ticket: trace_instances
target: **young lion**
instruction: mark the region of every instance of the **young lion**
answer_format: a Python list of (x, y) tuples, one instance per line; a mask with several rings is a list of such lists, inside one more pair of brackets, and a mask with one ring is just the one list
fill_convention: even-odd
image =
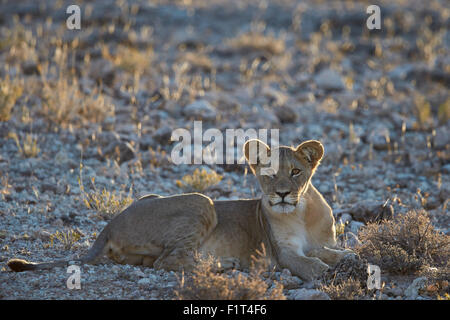
[[(118, 263), (142, 265), (169, 270), (192, 269), (195, 263), (194, 252), (214, 255), (220, 259), (224, 268), (239, 266), (243, 268), (249, 267), (256, 251), (263, 245), (272, 264), (280, 268), (289, 268), (292, 273), (306, 280), (314, 279), (329, 267), (351, 251), (336, 248), (334, 220), (331, 209), (318, 191), (311, 183), (311, 178), (324, 153), (322, 144), (318, 141), (307, 141), (294, 148), (283, 146), (272, 150), (264, 143), (258, 140), (248, 140), (244, 146), (244, 153), (247, 160), (252, 159), (250, 151), (258, 150), (255, 163), (249, 162), (252, 172), (256, 175), (263, 192), (262, 199), (219, 201), (214, 201), (203, 195), (196, 193), (163, 197), (156, 195), (149, 195), (140, 199), (111, 220), (101, 233), (89, 251), (77, 261), (82, 264), (86, 263), (95, 264), (105, 255)], [(11, 259), (7, 264), (14, 271), (36, 270), (68, 265), (69, 259), (47, 263), (34, 263), (19, 259)], [(262, 169), (267, 169), (268, 165), (262, 163), (261, 159), (262, 152), (266, 152), (269, 157), (274, 150), (278, 152), (278, 171), (263, 175)]]

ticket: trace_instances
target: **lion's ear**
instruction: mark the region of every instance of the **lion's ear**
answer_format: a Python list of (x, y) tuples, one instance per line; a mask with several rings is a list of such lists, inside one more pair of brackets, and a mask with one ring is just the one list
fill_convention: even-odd
[(253, 139), (246, 141), (243, 147), (245, 157), (250, 166), (253, 173), (255, 173), (256, 168), (258, 164), (267, 162), (265, 161), (270, 155), (270, 147), (266, 144), (260, 140), (256, 139)]
[(324, 152), (324, 148), (321, 142), (320, 142), (316, 140), (310, 140), (304, 142), (297, 146), (296, 150), (295, 151), (297, 155), (298, 156), (304, 159), (311, 164), (312, 169), (314, 169), (319, 163), (323, 156)]

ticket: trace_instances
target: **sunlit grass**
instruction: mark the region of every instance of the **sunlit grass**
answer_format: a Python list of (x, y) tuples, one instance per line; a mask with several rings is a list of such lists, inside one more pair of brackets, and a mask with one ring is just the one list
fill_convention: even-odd
[(186, 175), (180, 180), (176, 181), (177, 186), (181, 188), (186, 191), (197, 191), (201, 192), (204, 191), (210, 187), (216, 185), (221, 181), (223, 177), (214, 171), (209, 171), (209, 172), (205, 169), (200, 170), (197, 167), (191, 175)]

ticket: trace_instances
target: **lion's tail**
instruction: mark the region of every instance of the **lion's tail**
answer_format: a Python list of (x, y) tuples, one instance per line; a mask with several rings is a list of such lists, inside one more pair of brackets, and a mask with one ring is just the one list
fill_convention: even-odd
[(108, 241), (108, 237), (107, 226), (101, 233), (90, 249), (85, 255), (78, 259), (73, 259), (59, 260), (51, 262), (41, 263), (30, 262), (22, 259), (10, 259), (7, 263), (7, 265), (12, 271), (19, 272), (37, 270), (46, 270), (51, 269), (55, 267), (63, 267), (69, 265), (70, 262), (73, 261), (80, 264), (93, 264), (95, 261), (103, 256)]

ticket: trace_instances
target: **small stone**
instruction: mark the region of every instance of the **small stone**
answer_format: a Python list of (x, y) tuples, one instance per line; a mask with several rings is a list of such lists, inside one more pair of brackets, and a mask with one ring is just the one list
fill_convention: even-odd
[(341, 90), (345, 89), (345, 86), (342, 80), (342, 78), (340, 74), (336, 71), (331, 69), (324, 69), (315, 77), (315, 81), (318, 87), (325, 90)]
[(298, 114), (289, 106), (281, 106), (283, 107), (278, 107), (275, 109), (275, 113), (281, 123), (291, 123), (296, 122), (298, 118)]
[(394, 211), (393, 207), (384, 201), (372, 200), (363, 200), (358, 202), (351, 207), (348, 211), (352, 216), (354, 220), (365, 222), (369, 222), (382, 219), (388, 219), (393, 217)]
[(400, 287), (396, 286), (398, 287), (390, 288), (389, 288), (384, 291), (388, 294), (390, 294), (397, 297), (397, 296), (401, 296), (403, 295), (403, 291)]
[(149, 285), (151, 281), (150, 280), (149, 278), (143, 278), (139, 280), (138, 283), (139, 285), (144, 286)]
[(103, 154), (109, 157), (111, 157), (118, 158), (119, 162), (119, 164), (121, 164), (134, 158), (135, 156), (135, 151), (133, 147), (132, 147), (130, 143), (122, 141), (113, 141), (107, 146), (103, 152)]
[(292, 276), (291, 272), (290, 270), (285, 268), (285, 269), (282, 270), (281, 275), (281, 276), (288, 277)]
[(40, 73), (38, 66), (38, 65), (35, 61), (31, 60), (27, 60), (29, 61), (25, 61), (22, 66), (23, 73), (26, 75), (31, 75), (36, 74), (34, 75), (39, 75)]
[(168, 143), (171, 137), (172, 133), (172, 128), (165, 126), (163, 126), (156, 130), (153, 135), (153, 139), (160, 143), (160, 144), (164, 144)]
[(291, 291), (291, 295), (290, 295), (293, 300), (331, 300), (329, 296), (325, 293), (321, 291), (314, 289), (307, 289), (301, 288), (303, 289), (293, 290)]
[(390, 133), (389, 129), (385, 126), (381, 124), (372, 130), (368, 137), (368, 142), (371, 143), (376, 150), (386, 150), (388, 147), (389, 142), (390, 144)]
[(183, 109), (183, 113), (186, 117), (191, 118), (193, 118), (197, 120), (215, 120), (216, 118), (216, 111), (215, 109), (208, 101), (204, 100), (198, 100), (188, 105)]
[(434, 142), (434, 146), (439, 149), (446, 148), (449, 144), (450, 146), (450, 130), (448, 126), (442, 126), (437, 129), (436, 130), (436, 135), (435, 135), (433, 140)]
[(355, 248), (360, 246), (362, 244), (357, 236), (357, 235), (352, 232), (345, 233), (343, 240), (345, 249), (346, 248)]
[(359, 231), (361, 227), (363, 227), (365, 224), (361, 222), (355, 221), (351, 221), (350, 226), (351, 233), (355, 234), (354, 235), (358, 234)]
[(109, 60), (105, 59), (97, 59), (92, 62), (92, 63), (90, 67), (90, 77), (96, 80), (97, 82), (105, 84), (110, 87), (113, 84), (115, 76), (115, 69), (113, 65)]
[(135, 275), (141, 278), (145, 278), (146, 274), (140, 270), (138, 270), (134, 272)]
[(425, 277), (419, 277), (418, 279), (417, 277), (405, 291), (405, 296), (409, 299), (417, 299), (419, 295), (419, 290), (423, 289), (427, 283), (427, 278)]
[(351, 215), (347, 213), (343, 213), (340, 217), (338, 223), (341, 223), (345, 225), (348, 223), (349, 223), (353, 220), (352, 219)]

